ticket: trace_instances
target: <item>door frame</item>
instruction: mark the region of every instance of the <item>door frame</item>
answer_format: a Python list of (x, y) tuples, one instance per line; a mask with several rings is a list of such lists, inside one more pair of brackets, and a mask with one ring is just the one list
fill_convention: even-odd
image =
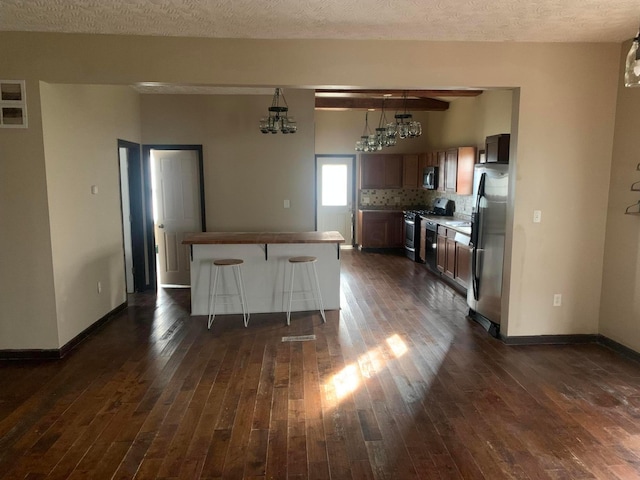
[[(133, 266), (133, 292), (141, 292), (147, 290), (149, 286), (147, 282), (147, 270), (145, 250), (144, 213), (144, 205), (142, 184), (143, 180), (143, 170), (141, 158), (141, 144), (120, 139), (117, 142), (118, 153), (120, 191), (121, 193), (123, 180), (120, 174), (120, 167), (123, 160), (120, 156), (120, 149), (127, 149), (127, 178), (129, 197), (129, 208), (131, 236), (131, 254)], [(126, 251), (124, 230), (125, 220), (122, 214), (123, 199), (120, 195), (121, 206), (120, 210), (123, 229), (122, 236), (123, 247)], [(127, 284), (126, 259), (126, 252), (123, 260), (125, 268), (125, 284)]]
[(355, 241), (356, 237), (355, 226), (357, 205), (356, 204), (356, 163), (356, 154), (315, 154), (314, 161), (314, 193), (315, 191), (314, 199), (314, 223), (316, 231), (318, 227), (318, 197), (320, 193), (318, 190), (318, 161), (323, 158), (351, 158), (352, 193), (351, 203), (352, 207), (351, 225), (353, 234), (352, 237), (352, 246), (356, 245)]
[(198, 157), (200, 200), (201, 218), (202, 232), (206, 231), (205, 201), (204, 186), (203, 145), (179, 144), (142, 144), (142, 154), (144, 170), (144, 182), (145, 212), (145, 229), (147, 240), (147, 250), (148, 254), (147, 259), (149, 271), (149, 282), (153, 289), (157, 291), (156, 250), (156, 245), (153, 212), (153, 198), (151, 172), (151, 150), (172, 150), (195, 151)]

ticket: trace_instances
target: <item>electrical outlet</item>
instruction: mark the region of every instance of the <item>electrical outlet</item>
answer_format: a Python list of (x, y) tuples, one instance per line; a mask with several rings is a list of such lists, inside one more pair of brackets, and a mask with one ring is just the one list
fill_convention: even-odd
[(542, 213), (541, 210), (534, 210), (533, 215), (533, 222), (536, 223), (541, 223), (541, 217)]
[(97, 292), (100, 294), (102, 292), (102, 288), (101, 283), (99, 280), (97, 283)]
[(562, 295), (560, 294), (554, 294), (553, 299), (553, 305), (554, 307), (558, 307), (562, 305)]

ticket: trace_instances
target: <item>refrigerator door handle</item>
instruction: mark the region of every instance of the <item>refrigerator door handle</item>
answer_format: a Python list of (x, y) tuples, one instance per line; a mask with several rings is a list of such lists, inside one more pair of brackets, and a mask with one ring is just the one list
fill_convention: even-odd
[(479, 300), (479, 285), (478, 264), (478, 252), (479, 248), (477, 243), (473, 245), (472, 256), (472, 266), (471, 270), (472, 278), (472, 286), (473, 294), (475, 301)]
[(475, 211), (472, 215), (473, 219), (472, 223), (471, 240), (473, 245), (472, 258), (472, 287), (474, 299), (479, 301), (479, 276), (477, 270), (478, 264), (477, 255), (478, 257), (479, 239), (479, 229), (481, 221), (480, 205), (481, 199), (484, 195), (485, 191), (486, 173), (482, 173), (481, 177), (480, 177), (476, 196)]

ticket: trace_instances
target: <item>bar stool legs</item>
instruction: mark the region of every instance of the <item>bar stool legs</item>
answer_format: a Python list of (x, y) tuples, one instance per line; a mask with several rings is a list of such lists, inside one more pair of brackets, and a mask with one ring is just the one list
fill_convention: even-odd
[[(208, 327), (209, 330), (214, 320), (217, 302), (218, 297), (239, 297), (242, 309), (244, 326), (247, 327), (250, 316), (247, 302), (245, 289), (240, 266), (244, 261), (241, 259), (219, 259), (212, 262), (210, 274), (210, 281)], [(231, 267), (235, 280), (237, 293), (221, 294), (218, 293), (218, 285), (221, 269)], [(233, 302), (224, 302), (220, 305), (227, 305)]]
[[(316, 266), (317, 258), (312, 256), (289, 257), (288, 261), (291, 266), (291, 277), (287, 315), (287, 325), (290, 325), (291, 310), (293, 301), (302, 301), (311, 298), (307, 295), (310, 293), (320, 311), (323, 322), (326, 322), (325, 313), (320, 288)], [(294, 293), (294, 278), (297, 265), (306, 265), (312, 290), (301, 290)], [(300, 295), (300, 298), (294, 299), (294, 294)]]

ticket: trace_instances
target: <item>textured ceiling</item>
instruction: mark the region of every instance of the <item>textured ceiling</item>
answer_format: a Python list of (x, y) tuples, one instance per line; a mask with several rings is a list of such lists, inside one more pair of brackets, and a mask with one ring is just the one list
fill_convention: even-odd
[(0, 0), (0, 31), (31, 31), (229, 38), (340, 39), (403, 39), (445, 41), (620, 42), (633, 37), (637, 31), (640, 18), (640, 0), (306, 0), (112, 0)]

